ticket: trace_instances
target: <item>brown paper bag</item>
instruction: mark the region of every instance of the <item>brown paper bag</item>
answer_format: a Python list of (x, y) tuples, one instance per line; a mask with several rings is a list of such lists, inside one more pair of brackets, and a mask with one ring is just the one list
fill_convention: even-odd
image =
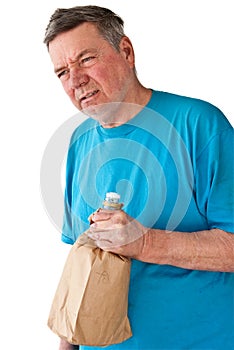
[(72, 344), (81, 345), (98, 346), (102, 346), (119, 343), (131, 337), (132, 333), (127, 315), (128, 301), (128, 294), (130, 271), (130, 259), (112, 253), (106, 252), (95, 246), (94, 242), (84, 233), (75, 243), (72, 247), (65, 263), (64, 269), (53, 300), (48, 320), (48, 325), (50, 329), (60, 337)]

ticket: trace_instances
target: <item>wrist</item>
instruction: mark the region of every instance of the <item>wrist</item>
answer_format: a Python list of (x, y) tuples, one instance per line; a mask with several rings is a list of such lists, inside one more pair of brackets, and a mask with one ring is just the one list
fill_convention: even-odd
[(135, 258), (136, 259), (145, 262), (159, 264), (167, 264), (168, 256), (168, 251), (169, 245), (168, 247), (170, 236), (169, 232), (168, 235), (164, 230), (154, 229), (150, 229), (148, 228), (144, 233), (142, 237), (142, 242), (141, 249), (139, 253)]
[(67, 342), (66, 340), (62, 339), (61, 338), (60, 343), (59, 350), (73, 350), (73, 345)]
[(134, 259), (142, 261), (147, 262), (149, 254), (149, 247), (151, 246), (152, 242), (152, 229), (146, 228), (145, 228), (140, 239), (141, 240), (141, 244), (139, 245), (139, 249), (137, 255), (133, 257)]

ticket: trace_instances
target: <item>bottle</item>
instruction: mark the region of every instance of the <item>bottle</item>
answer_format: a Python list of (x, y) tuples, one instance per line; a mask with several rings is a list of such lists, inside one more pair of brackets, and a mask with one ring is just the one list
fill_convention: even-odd
[(114, 192), (107, 192), (106, 195), (105, 200), (103, 202), (103, 209), (112, 210), (120, 210), (123, 206), (122, 202), (121, 204), (120, 201), (120, 195), (118, 193)]
[[(105, 194), (107, 195), (106, 196), (102, 204), (102, 208), (108, 210), (119, 210), (123, 207), (123, 203), (120, 203), (120, 196), (118, 193), (114, 192), (109, 192)], [(93, 224), (92, 216), (95, 214), (93, 212), (88, 218), (90, 225)], [(100, 209), (96, 210), (99, 211)]]

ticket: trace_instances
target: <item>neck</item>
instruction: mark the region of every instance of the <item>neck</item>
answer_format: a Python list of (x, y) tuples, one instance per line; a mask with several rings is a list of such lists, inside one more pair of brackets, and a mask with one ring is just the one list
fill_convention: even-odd
[(112, 114), (113, 116), (111, 121), (108, 115), (105, 122), (104, 118), (100, 123), (101, 124), (103, 128), (112, 128), (117, 127), (128, 122), (130, 120), (142, 110), (142, 108), (146, 106), (150, 99), (152, 94), (151, 90), (144, 87), (140, 84), (139, 83), (137, 89), (133, 89), (134, 93), (128, 98), (127, 102), (117, 103), (116, 104), (116, 108), (114, 112), (114, 114), (112, 110)]

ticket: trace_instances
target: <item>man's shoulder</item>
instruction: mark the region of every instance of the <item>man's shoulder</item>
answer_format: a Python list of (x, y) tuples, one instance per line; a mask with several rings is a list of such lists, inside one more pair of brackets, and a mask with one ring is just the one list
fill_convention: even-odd
[(185, 123), (185, 119), (193, 125), (198, 122), (202, 124), (211, 123), (223, 128), (230, 127), (230, 124), (228, 120), (221, 110), (215, 105), (208, 101), (198, 98), (187, 96), (177, 94), (168, 92), (160, 91), (155, 91), (154, 96), (155, 102), (157, 99), (157, 104), (160, 111), (164, 112), (172, 118), (179, 119)]
[(218, 108), (213, 104), (203, 99), (174, 93), (162, 91), (155, 91), (154, 89), (154, 92), (155, 98), (159, 99), (160, 102), (164, 102), (169, 103), (167, 102), (173, 103), (177, 106), (180, 107), (184, 106), (186, 108), (197, 108), (200, 110), (204, 110), (202, 109), (209, 110), (217, 110)]

